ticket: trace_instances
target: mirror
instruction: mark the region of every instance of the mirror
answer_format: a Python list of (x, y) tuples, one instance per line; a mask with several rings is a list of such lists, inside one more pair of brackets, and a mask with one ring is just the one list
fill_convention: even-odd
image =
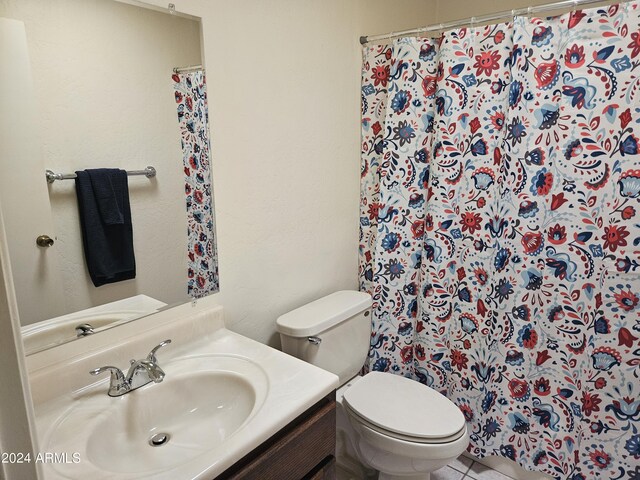
[[(210, 172), (208, 166), (208, 131), (206, 113), (196, 119), (198, 98), (204, 105), (202, 73), (179, 84), (186, 77), (174, 75), (173, 68), (202, 64), (200, 19), (142, 7), (130, 2), (107, 0), (7, 0), (0, 4), (0, 16), (24, 23), (28, 60), (23, 88), (29, 89), (16, 112), (16, 131), (10, 135), (10, 144), (0, 148), (2, 167), (0, 192), (18, 306), (27, 354), (82, 337), (150, 313), (217, 291), (218, 279)], [(46, 182), (45, 170), (67, 175), (83, 169), (114, 168), (130, 171), (143, 169), (153, 166), (156, 176), (127, 176), (136, 271), (135, 278), (95, 287), (86, 265), (75, 180), (69, 178)], [(203, 288), (199, 269), (207, 270), (209, 282)], [(202, 142), (194, 155), (190, 136)], [(192, 119), (200, 121), (194, 134)], [(84, 241), (92, 248), (91, 233)], [(185, 98), (194, 93), (195, 103)]]

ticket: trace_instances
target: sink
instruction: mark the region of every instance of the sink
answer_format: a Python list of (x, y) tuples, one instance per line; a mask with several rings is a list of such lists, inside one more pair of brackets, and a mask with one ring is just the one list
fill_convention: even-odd
[[(249, 424), (253, 416), (260, 410), (268, 391), (269, 382), (263, 369), (256, 363), (243, 357), (230, 355), (203, 355), (183, 358), (167, 363), (164, 367), (166, 377), (162, 383), (148, 385), (120, 397), (107, 397), (105, 382), (78, 396), (50, 431), (43, 450), (78, 453), (85, 468), (103, 473), (108, 472), (139, 478), (180, 466), (208, 452), (212, 453), (224, 447), (226, 441)], [(56, 464), (53, 468), (63, 475), (78, 475), (74, 464)]]
[(96, 333), (108, 327), (155, 312), (167, 304), (148, 296), (140, 294), (132, 297), (79, 311), (65, 315), (45, 320), (22, 327), (21, 332), (26, 354), (31, 354), (53, 346), (59, 345), (77, 338), (76, 327), (83, 324), (90, 324)]
[[(222, 307), (216, 306), (198, 311), (188, 304), (131, 322), (118, 328), (27, 357), (35, 411), (39, 453), (55, 453), (57, 460), (40, 464), (45, 480), (96, 480), (211, 480), (262, 445), (315, 404), (333, 392), (338, 385), (338, 376), (224, 328)], [(109, 379), (90, 376), (88, 372), (98, 366), (112, 364), (123, 368), (128, 358), (140, 358), (153, 346), (168, 338), (172, 339), (171, 346), (161, 350), (158, 360), (166, 375), (162, 384), (151, 383), (119, 397), (107, 396)], [(151, 446), (151, 438), (160, 445)]]

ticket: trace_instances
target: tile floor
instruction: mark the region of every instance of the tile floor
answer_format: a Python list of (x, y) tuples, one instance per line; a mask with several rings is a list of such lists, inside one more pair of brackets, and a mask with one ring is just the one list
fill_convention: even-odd
[[(448, 466), (431, 473), (431, 480), (513, 480), (511, 477), (507, 476), (481, 464), (463, 456), (451, 462)], [(344, 471), (338, 467), (337, 472), (337, 480), (362, 480)]]
[(452, 462), (447, 466), (432, 473), (431, 480), (512, 480), (511, 477), (505, 475), (468, 458), (461, 456)]

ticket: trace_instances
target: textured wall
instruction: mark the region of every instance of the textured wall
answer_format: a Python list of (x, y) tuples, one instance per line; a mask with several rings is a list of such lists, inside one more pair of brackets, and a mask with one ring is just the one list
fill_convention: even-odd
[[(41, 151), (30, 157), (22, 168), (9, 168), (10, 158), (3, 158), (3, 182), (17, 190), (5, 204), (7, 226), (21, 319), (23, 324), (142, 293), (170, 303), (186, 298), (186, 224), (181, 147), (171, 77), (172, 67), (201, 63), (199, 25), (196, 21), (106, 0), (7, 0), (0, 3), (0, 15), (22, 20), (26, 28), (38, 116), (30, 142), (41, 145)], [(72, 172), (78, 169), (105, 167), (140, 169), (153, 164), (158, 172), (158, 178), (130, 177), (129, 182), (137, 268), (137, 279), (94, 288), (84, 264), (74, 181), (60, 181), (48, 187), (42, 174), (46, 168), (59, 172)], [(44, 270), (58, 281), (57, 302), (33, 300), (42, 297), (41, 276)], [(26, 239), (24, 233), (35, 226), (58, 240), (47, 252), (35, 246), (33, 232)], [(39, 266), (27, 269), (25, 258), (39, 257)], [(38, 224), (47, 220), (53, 224), (53, 231)], [(50, 199), (51, 208), (42, 198)]]
[(361, 58), (360, 35), (382, 33), (427, 23), (435, 4), (427, 1), (335, 0), (176, 0), (176, 10), (202, 16), (213, 144), (212, 153), (220, 267), (221, 291), (201, 302), (223, 304), (227, 324), (235, 331), (276, 346), (280, 343), (274, 327), (277, 316), (337, 289), (357, 289), (360, 128), (360, 80)]

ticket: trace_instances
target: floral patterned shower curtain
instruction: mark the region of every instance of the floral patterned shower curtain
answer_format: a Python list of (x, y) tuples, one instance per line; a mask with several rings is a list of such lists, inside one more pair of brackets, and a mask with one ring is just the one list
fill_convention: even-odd
[(640, 37), (640, 2), (579, 11), (549, 19), (518, 17), (509, 23), (447, 32), (437, 39), (401, 38), (388, 45), (364, 48), (362, 97), (362, 154), (360, 268), (361, 288), (374, 296), (374, 313), (369, 368), (406, 375), (439, 390), (457, 404), (466, 417), (471, 435), (470, 452), (478, 456), (500, 455), (559, 479), (640, 479)]
[(194, 72), (173, 75), (175, 100), (177, 105), (177, 110), (183, 155), (187, 217), (187, 236), (188, 240), (187, 261), (187, 293), (192, 298), (200, 298), (219, 290), (218, 266), (210, 164), (210, 147), (205, 73), (202, 69)]

